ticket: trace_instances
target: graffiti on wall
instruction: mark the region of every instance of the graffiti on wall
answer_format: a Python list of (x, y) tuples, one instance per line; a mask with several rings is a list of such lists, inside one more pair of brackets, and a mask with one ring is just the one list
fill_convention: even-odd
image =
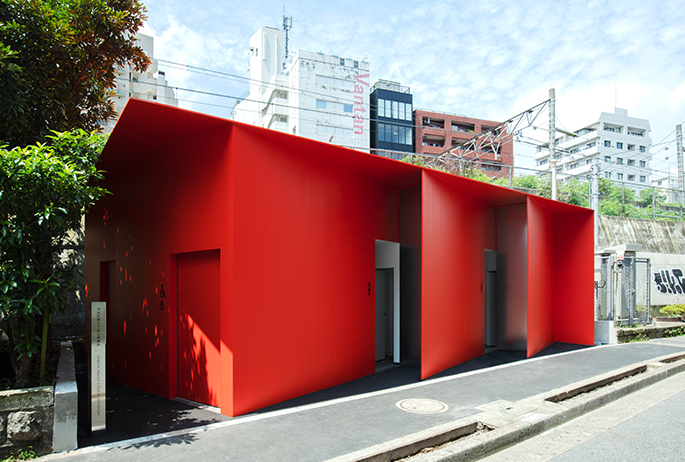
[(685, 278), (682, 269), (678, 268), (671, 269), (663, 269), (653, 273), (657, 291), (663, 294), (675, 295), (678, 294), (680, 295), (685, 294)]

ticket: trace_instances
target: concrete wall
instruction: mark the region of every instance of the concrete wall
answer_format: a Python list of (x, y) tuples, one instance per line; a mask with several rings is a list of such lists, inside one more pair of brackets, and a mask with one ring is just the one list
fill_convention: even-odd
[(599, 216), (599, 248), (605, 248), (626, 243), (643, 245), (643, 252), (638, 252), (637, 256), (641, 258), (649, 258), (651, 262), (651, 305), (656, 306), (685, 303), (685, 222), (662, 221), (608, 216)]
[(685, 222), (660, 221), (599, 215), (599, 248), (606, 248), (627, 243), (643, 245), (643, 252), (670, 254), (685, 254)]

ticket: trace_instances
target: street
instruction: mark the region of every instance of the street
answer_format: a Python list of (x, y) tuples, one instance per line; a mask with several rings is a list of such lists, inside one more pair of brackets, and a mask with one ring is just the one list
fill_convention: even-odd
[(685, 426), (685, 374), (681, 373), (609, 404), (604, 407), (524, 442), (481, 460), (489, 462), (522, 461), (584, 462), (601, 461), (652, 461), (685, 460), (685, 445), (682, 437)]

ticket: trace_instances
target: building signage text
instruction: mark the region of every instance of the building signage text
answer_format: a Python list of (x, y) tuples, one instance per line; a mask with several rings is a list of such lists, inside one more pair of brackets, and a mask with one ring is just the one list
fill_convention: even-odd
[[(363, 86), (369, 87), (369, 81), (368, 83), (369, 74), (355, 75), (354, 78), (355, 82), (354, 89), (354, 134), (360, 135), (364, 135), (364, 115), (366, 111), (364, 107), (365, 95), (367, 91)], [(368, 79), (365, 81), (362, 79)]]

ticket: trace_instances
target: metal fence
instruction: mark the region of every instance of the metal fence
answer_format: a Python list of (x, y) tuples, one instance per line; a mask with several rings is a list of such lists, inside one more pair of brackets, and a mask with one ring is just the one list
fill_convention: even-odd
[(595, 319), (601, 321), (613, 321), (619, 325), (648, 324), (651, 319), (651, 293), (651, 267), (649, 259), (632, 257), (618, 257), (614, 255), (597, 255), (595, 263)]

